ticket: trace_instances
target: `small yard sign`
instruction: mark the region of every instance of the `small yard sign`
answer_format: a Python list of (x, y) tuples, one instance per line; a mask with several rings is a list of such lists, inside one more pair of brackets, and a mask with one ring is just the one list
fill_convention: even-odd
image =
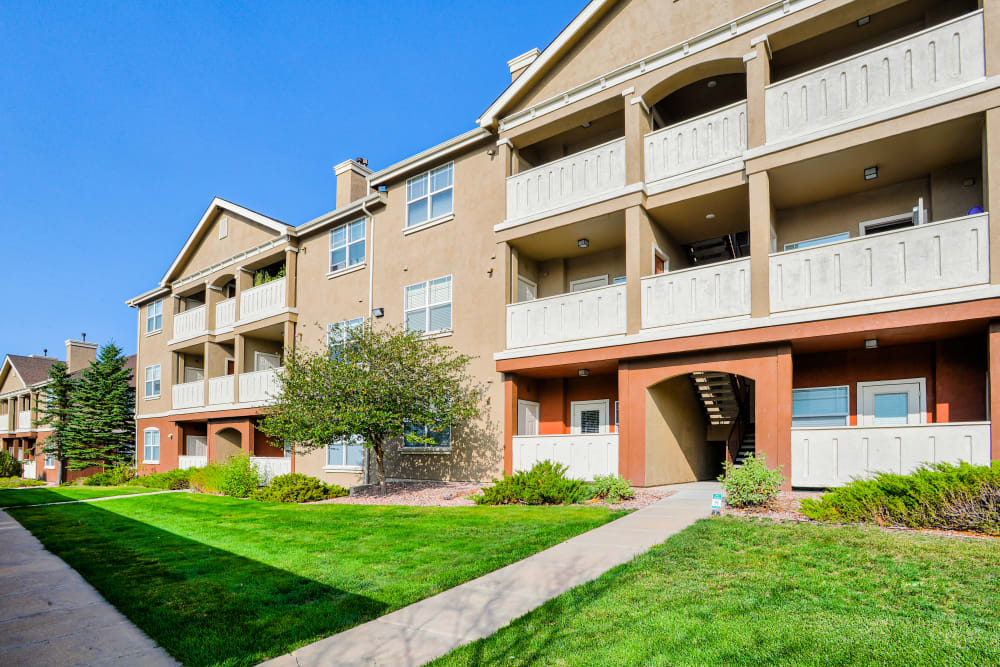
[(722, 506), (722, 501), (723, 497), (721, 493), (714, 493), (712, 497), (712, 514), (715, 515), (720, 514)]

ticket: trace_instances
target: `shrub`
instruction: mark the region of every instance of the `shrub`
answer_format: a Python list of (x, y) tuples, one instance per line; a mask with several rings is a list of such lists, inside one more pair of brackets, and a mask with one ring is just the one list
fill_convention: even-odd
[(39, 480), (24, 479), (24, 478), (11, 476), (13, 477), (0, 477), (0, 488), (14, 488), (40, 486), (44, 486), (46, 482)]
[(179, 469), (143, 475), (134, 478), (127, 483), (127, 485), (168, 490), (178, 490), (190, 488), (190, 479), (193, 469)]
[(493, 479), (494, 486), (482, 489), (482, 493), (472, 496), (477, 505), (497, 505), (520, 504), (534, 505), (553, 504), (570, 504), (584, 500), (587, 495), (587, 489), (582, 481), (566, 478), (567, 467), (560, 464), (545, 460), (537, 463), (528, 471), (520, 471), (511, 476), (505, 475), (502, 480)]
[(762, 506), (769, 505), (776, 497), (784, 482), (780, 466), (778, 470), (768, 468), (764, 455), (758, 457), (751, 455), (739, 468), (727, 461), (724, 465), (724, 474), (719, 477), (725, 491), (727, 504), (735, 507)]
[(348, 491), (342, 487), (325, 483), (315, 478), (298, 473), (290, 473), (274, 477), (271, 481), (270, 485), (253, 492), (252, 497), (257, 500), (267, 502), (298, 503), (318, 501), (348, 495)]
[(881, 473), (868, 480), (856, 480), (843, 487), (829, 491), (818, 499), (804, 499), (800, 507), (805, 515), (816, 520), (840, 523), (874, 523), (882, 525), (974, 531), (1000, 536), (1000, 466), (974, 466), (965, 462), (959, 465), (940, 463), (924, 466), (907, 475)]
[(23, 473), (23, 466), (10, 452), (4, 451), (0, 451), (0, 477), (5, 478), (20, 478)]
[(83, 479), (81, 483), (86, 486), (117, 486), (124, 485), (135, 476), (135, 471), (130, 467), (116, 467), (101, 472)]
[(204, 467), (192, 469), (188, 476), (190, 488), (196, 491), (203, 493), (218, 494), (222, 493), (222, 487), (225, 473), (225, 469), (223, 465), (218, 463), (210, 463)]
[(593, 498), (600, 499), (610, 503), (619, 503), (623, 501), (635, 497), (635, 492), (631, 488), (630, 481), (622, 478), (615, 474), (610, 474), (606, 475), (595, 475), (593, 481), (589, 486), (589, 491)]
[(260, 478), (258, 469), (248, 456), (232, 456), (223, 465), (222, 481), (220, 490), (224, 495), (241, 498), (247, 498), (260, 487)]

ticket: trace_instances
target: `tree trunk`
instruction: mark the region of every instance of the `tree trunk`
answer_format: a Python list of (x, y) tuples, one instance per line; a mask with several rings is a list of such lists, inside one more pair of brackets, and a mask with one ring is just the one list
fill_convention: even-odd
[(373, 449), (376, 455), (376, 462), (377, 464), (381, 489), (381, 494), (384, 498), (387, 495), (386, 480), (384, 465), (384, 460), (382, 443), (378, 442)]

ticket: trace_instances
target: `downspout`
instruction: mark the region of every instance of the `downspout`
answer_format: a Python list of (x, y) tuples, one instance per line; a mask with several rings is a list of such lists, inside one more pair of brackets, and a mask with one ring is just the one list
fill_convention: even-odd
[[(371, 325), (372, 315), (374, 260), (374, 219), (370, 212), (366, 206), (365, 200), (370, 194), (371, 190), (370, 179), (370, 174), (366, 178), (366, 193), (361, 202), (361, 210), (370, 221), (369, 254), (368, 270), (369, 276), (368, 297), (369, 311), (367, 319)], [(369, 448), (365, 446), (363, 454), (363, 483), (366, 487), (370, 482), (370, 473)]]

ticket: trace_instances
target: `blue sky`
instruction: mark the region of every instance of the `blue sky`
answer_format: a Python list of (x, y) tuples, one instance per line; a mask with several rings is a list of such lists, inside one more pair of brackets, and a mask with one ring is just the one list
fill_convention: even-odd
[(15, 0), (0, 3), (0, 278), (3, 284), (0, 353), (64, 355), (64, 340), (86, 331), (89, 341), (115, 341), (131, 354), (136, 344), (136, 315), (123, 301), (155, 286), (214, 195), (222, 197), (297, 225), (333, 208), (335, 178), (331, 167), (347, 158), (365, 156), (375, 170), (474, 127), (474, 121), (510, 81), (506, 61), (536, 46), (543, 49), (585, 4), (584, 0), (505, 0), (501, 2), (230, 2), (42, 2)]

